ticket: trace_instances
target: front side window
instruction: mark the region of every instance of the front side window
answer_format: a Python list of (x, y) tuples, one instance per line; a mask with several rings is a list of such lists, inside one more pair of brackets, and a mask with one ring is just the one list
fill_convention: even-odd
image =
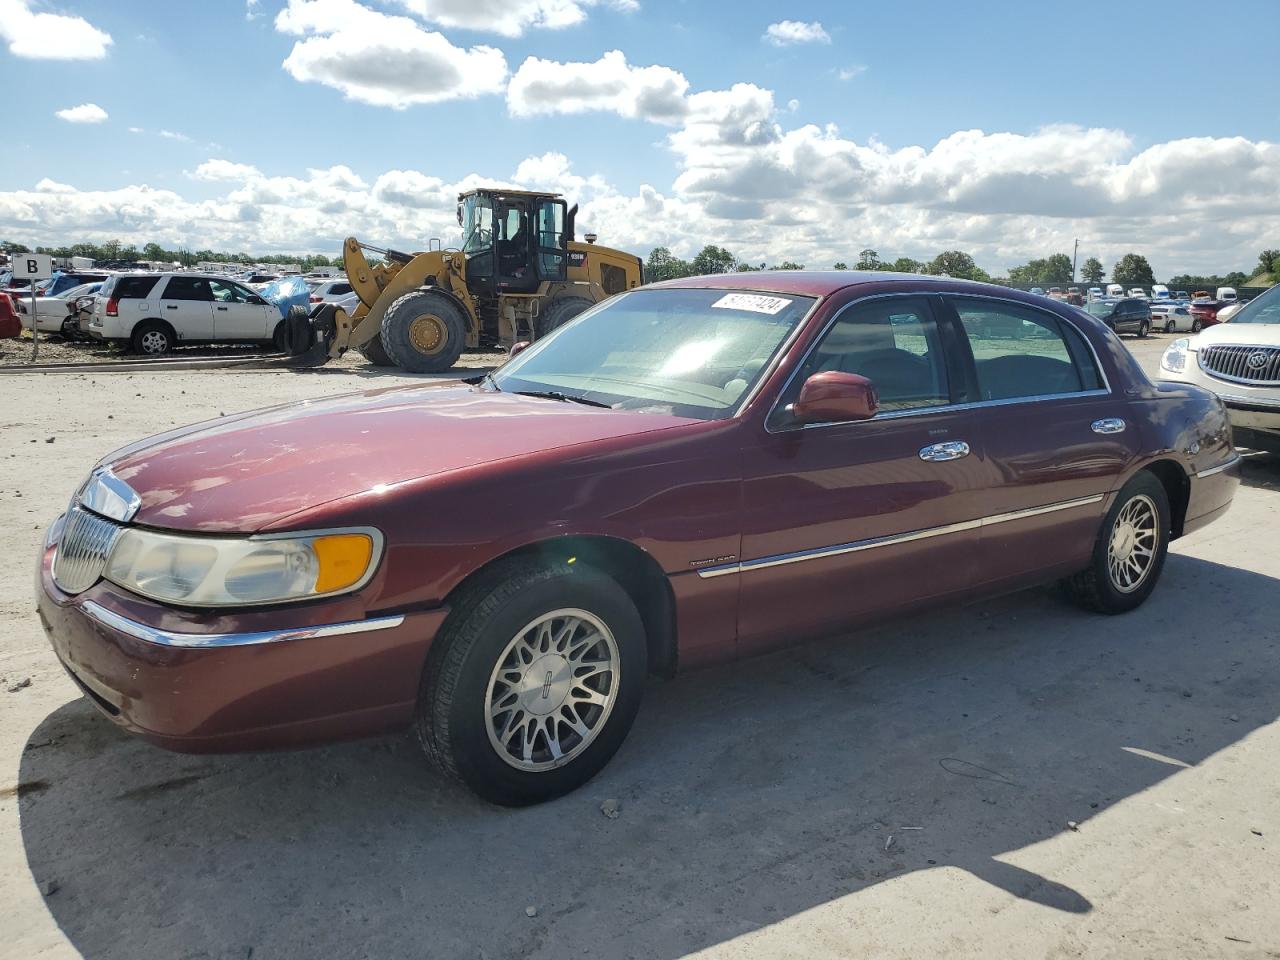
[(539, 248), (540, 272), (543, 277), (552, 278), (559, 277), (564, 259), (563, 246), (565, 207), (564, 201), (544, 200), (539, 203), (537, 209), (537, 244)]
[(1073, 393), (1102, 388), (1101, 379), (1082, 337), (1074, 330), (1051, 315), (1014, 304), (965, 298), (952, 301), (972, 348), (981, 400), (999, 400)]
[(651, 411), (699, 419), (722, 419), (733, 415), (742, 399), (759, 380), (779, 348), (813, 305), (813, 297), (710, 289), (636, 290), (607, 299), (525, 350), (493, 374), (490, 382), (504, 392), (553, 393), (622, 409)]
[(226, 303), (248, 303), (254, 295), (244, 287), (225, 281), (211, 280), (209, 284), (212, 296), (215, 301)]
[(946, 405), (951, 402), (947, 365), (938, 325), (926, 298), (890, 298), (857, 305), (845, 310), (804, 359), (770, 420), (775, 424), (787, 421), (786, 409), (797, 399), (805, 380), (815, 374), (828, 371), (852, 373), (868, 378), (877, 391), (880, 411), (889, 412)]
[(466, 198), (462, 203), (463, 250), (468, 256), (491, 248), (493, 241), (493, 210), (490, 198), (472, 195)]

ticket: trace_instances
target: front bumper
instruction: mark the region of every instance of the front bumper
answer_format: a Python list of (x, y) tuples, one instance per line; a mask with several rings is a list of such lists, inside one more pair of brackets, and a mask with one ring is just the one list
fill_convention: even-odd
[(195, 615), (145, 601), (102, 581), (75, 597), (61, 591), (51, 577), (56, 547), (42, 550), (37, 571), (38, 613), (55, 653), (76, 684), (115, 723), (166, 748), (187, 752), (228, 752), (291, 747), (375, 734), (407, 725), (412, 718), (425, 656), (447, 613), (447, 609), (366, 618), (351, 595), (333, 601), (224, 615)]

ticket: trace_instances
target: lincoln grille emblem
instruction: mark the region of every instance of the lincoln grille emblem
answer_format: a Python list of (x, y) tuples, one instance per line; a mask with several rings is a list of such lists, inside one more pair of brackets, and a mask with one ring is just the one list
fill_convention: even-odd
[(550, 690), (553, 680), (553, 671), (547, 670), (542, 688), (542, 699), (549, 699)]

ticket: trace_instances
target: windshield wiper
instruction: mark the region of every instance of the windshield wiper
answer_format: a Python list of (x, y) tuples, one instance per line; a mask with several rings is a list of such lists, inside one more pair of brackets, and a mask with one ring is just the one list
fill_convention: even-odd
[(611, 404), (575, 395), (571, 395), (556, 391), (523, 391), (514, 391), (517, 395), (549, 399), (564, 402), (572, 402), (593, 407), (612, 409)]

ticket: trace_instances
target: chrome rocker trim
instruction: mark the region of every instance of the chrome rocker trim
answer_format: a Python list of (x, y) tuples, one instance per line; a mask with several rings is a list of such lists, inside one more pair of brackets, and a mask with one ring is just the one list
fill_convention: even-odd
[(86, 601), (80, 607), (86, 616), (97, 623), (139, 640), (163, 646), (183, 648), (212, 648), (257, 645), (320, 637), (327, 637), (376, 631), (396, 627), (404, 622), (404, 615), (394, 615), (367, 620), (269, 631), (217, 634), (187, 633), (161, 630), (135, 621), (110, 611), (93, 601)]
[(1235, 454), (1227, 460), (1213, 467), (1200, 471), (1195, 474), (1196, 479), (1204, 479), (1222, 473), (1240, 462), (1242, 459), (1239, 454)]
[(741, 573), (816, 559), (820, 559), (926, 539), (1054, 512), (1098, 503), (1104, 500), (1105, 495), (1100, 494), (1038, 507), (1034, 507), (946, 525), (792, 553), (769, 556), (735, 563), (703, 568), (696, 571), (701, 579)]

